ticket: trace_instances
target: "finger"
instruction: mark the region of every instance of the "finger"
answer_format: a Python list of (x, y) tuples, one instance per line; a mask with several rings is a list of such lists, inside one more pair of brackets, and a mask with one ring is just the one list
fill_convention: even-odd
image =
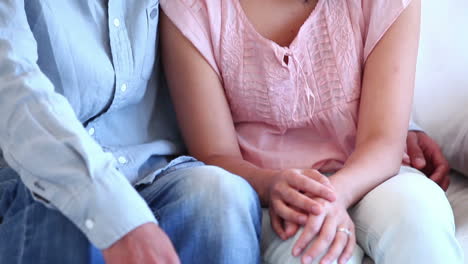
[(311, 198), (305, 195), (290, 187), (285, 190), (281, 192), (281, 199), (288, 204), (297, 208), (313, 214), (316, 215), (320, 214), (322, 210), (322, 206)]
[(292, 252), (295, 257), (299, 256), (310, 243), (313, 239), (318, 233), (319, 232), (323, 222), (324, 216), (322, 215), (318, 215), (320, 216), (310, 216), (301, 234), (298, 239), (295, 243), (293, 247), (293, 252)]
[(450, 183), (450, 177), (448, 176), (446, 176), (442, 184), (440, 185), (443, 190), (446, 191), (448, 190)]
[(298, 211), (293, 209), (287, 205), (281, 200), (277, 199), (279, 200), (273, 200), (272, 203), (272, 207), (276, 214), (281, 218), (286, 221), (290, 221), (298, 224), (303, 225), (307, 222), (307, 215), (304, 214), (299, 212)]
[(351, 257), (352, 257), (356, 243), (356, 239), (354, 227), (348, 239), (347, 245), (346, 246), (338, 261), (338, 264), (346, 264)]
[(162, 262), (165, 263), (179, 264), (181, 263), (179, 257), (178, 258), (177, 254), (170, 254), (170, 255), (166, 253), (162, 253), (165, 254), (162, 258), (163, 258)]
[(327, 186), (331, 188), (333, 188), (333, 187), (328, 177), (324, 175), (317, 170), (313, 169), (307, 169), (309, 170), (304, 170), (303, 169), (302, 174)]
[(424, 154), (419, 144), (418, 139), (417, 132), (409, 132), (408, 135), (407, 142), (408, 154), (410, 158), (412, 166), (417, 169), (421, 169), (425, 167), (426, 163), (426, 161), (424, 157)]
[(282, 219), (271, 209), (269, 209), (270, 220), (272, 229), (275, 231), (275, 232), (281, 239), (286, 240), (286, 233), (283, 227), (282, 223)]
[(438, 164), (437, 166), (430, 177), (429, 178), (440, 185), (442, 184), (445, 179), (448, 175), (449, 168), (448, 165), (444, 164)]
[(446, 168), (442, 165), (435, 168), (435, 169), (429, 177), (430, 179), (439, 184), (441, 184), (444, 180), (447, 175)]
[(326, 251), (326, 249), (330, 247), (331, 244), (334, 240), (336, 236), (337, 225), (333, 217), (327, 217), (323, 224), (319, 235), (302, 257), (302, 262), (306, 264), (311, 263), (315, 259), (321, 254)]
[(288, 239), (295, 235), (299, 229), (299, 225), (295, 224), (297, 223), (288, 222), (290, 221), (286, 221), (284, 222), (285, 238)]
[(432, 172), (425, 172), (430, 174), (430, 178), (436, 182), (440, 184), (443, 180), (448, 174), (450, 167), (442, 152), (436, 143), (429, 139), (425, 140), (426, 148), (425, 152), (426, 156), (430, 157), (430, 164), (432, 168)]
[(426, 150), (425, 152), (426, 156), (430, 157), (430, 161), (432, 166), (434, 170), (430, 176), (431, 179), (437, 182), (438, 181), (445, 177), (448, 173), (450, 169), (448, 162), (444, 156), (438, 145), (429, 138), (429, 139), (424, 140), (426, 146)]
[(343, 232), (337, 232), (334, 240), (333, 243), (327, 253), (322, 259), (320, 263), (321, 264), (325, 264), (330, 263), (333, 261), (337, 260), (343, 252), (347, 244), (349, 237), (350, 236)]
[(403, 157), (402, 161), (404, 165), (411, 165), (411, 160), (407, 153), (405, 153), (407, 152), (403, 153)]
[(322, 184), (315, 180), (309, 178), (301, 174), (297, 173), (293, 173), (288, 178), (288, 184), (295, 189), (303, 191), (312, 194), (313, 196), (320, 197), (332, 202), (336, 200), (336, 196), (333, 190), (327, 186)]

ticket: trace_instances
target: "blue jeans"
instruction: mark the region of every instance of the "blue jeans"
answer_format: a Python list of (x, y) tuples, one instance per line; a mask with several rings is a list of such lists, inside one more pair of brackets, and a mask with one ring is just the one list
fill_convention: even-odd
[[(260, 263), (259, 239), (261, 228), (261, 211), (258, 196), (246, 181), (217, 167), (205, 166), (198, 162), (192, 163), (163, 171), (153, 183), (145, 186), (140, 186), (136, 189), (146, 201), (158, 220), (161, 227), (167, 233), (174, 245), (182, 263)], [(59, 212), (48, 208), (33, 199), (29, 191), (21, 181), (15, 172), (7, 168), (0, 168), (0, 263), (70, 264), (103, 263), (101, 254), (73, 224)]]

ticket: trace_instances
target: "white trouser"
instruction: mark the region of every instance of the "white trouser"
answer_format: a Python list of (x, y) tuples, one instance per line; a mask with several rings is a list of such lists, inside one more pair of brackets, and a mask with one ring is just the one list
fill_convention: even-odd
[[(449, 203), (443, 191), (431, 180), (417, 170), (404, 166), (396, 176), (383, 183), (370, 192), (355, 206), (348, 211), (356, 226), (356, 235), (359, 246), (356, 246), (353, 257), (348, 263), (357, 264), (362, 262), (364, 252), (374, 260), (376, 264), (454, 264), (463, 263), (463, 254), (455, 236), (455, 227), (453, 213)], [(281, 240), (274, 232), (271, 227), (268, 212), (264, 209), (263, 216), (262, 239), (262, 247), (263, 263), (276, 264), (300, 263), (300, 259), (292, 256), (292, 247), (302, 231), (302, 229), (292, 238), (285, 241)], [(320, 258), (313, 262), (319, 263)]]

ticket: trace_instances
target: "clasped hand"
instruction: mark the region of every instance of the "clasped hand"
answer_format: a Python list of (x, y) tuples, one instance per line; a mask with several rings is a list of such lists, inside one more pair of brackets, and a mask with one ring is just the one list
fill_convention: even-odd
[(278, 173), (272, 180), (268, 194), (269, 210), (273, 230), (284, 240), (288, 239), (297, 233), (300, 226), (304, 227), (298, 239), (295, 243), (292, 254), (301, 257), (302, 263), (310, 263), (325, 253), (321, 260), (321, 264), (330, 263), (338, 259), (338, 263), (345, 263), (351, 258), (356, 241), (353, 223), (343, 202), (337, 196), (327, 177), (315, 170), (285, 170)]

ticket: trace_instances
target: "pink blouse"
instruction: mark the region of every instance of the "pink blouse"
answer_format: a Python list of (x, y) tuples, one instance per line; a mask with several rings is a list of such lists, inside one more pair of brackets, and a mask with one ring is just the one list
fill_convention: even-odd
[(412, 0), (319, 0), (317, 6), (299, 30), (298, 34), (289, 47), (283, 47), (260, 35), (247, 18), (238, 0), (160, 0), (162, 9), (184, 36), (191, 41), (222, 80), (237, 132), (238, 140), (244, 159), (264, 168), (278, 169), (293, 168), (312, 168), (324, 171), (334, 171), (340, 169), (355, 147), (357, 119), (364, 62), (382, 36)]

